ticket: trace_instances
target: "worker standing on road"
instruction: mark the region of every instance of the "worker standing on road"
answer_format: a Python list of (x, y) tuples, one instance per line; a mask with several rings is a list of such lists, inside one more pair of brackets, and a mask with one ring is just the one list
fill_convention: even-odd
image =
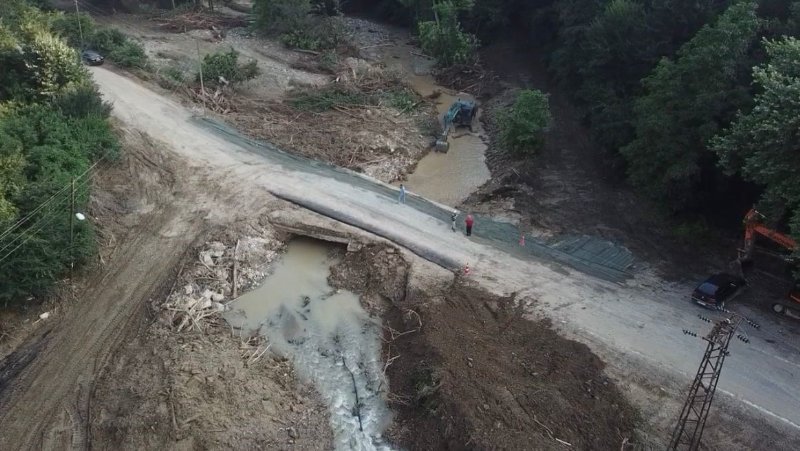
[(468, 214), (465, 219), (466, 230), (466, 234), (467, 236), (471, 236), (474, 220), (473, 216), (470, 214)]
[(456, 230), (456, 220), (458, 215), (458, 211), (453, 211), (452, 215), (451, 216), (451, 229), (454, 233)]
[(402, 184), (400, 184), (399, 189), (399, 193), (398, 202), (405, 204), (406, 192), (404, 185)]

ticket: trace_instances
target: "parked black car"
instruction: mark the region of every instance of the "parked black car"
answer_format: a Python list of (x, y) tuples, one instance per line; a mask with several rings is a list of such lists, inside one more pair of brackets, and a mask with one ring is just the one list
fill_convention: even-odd
[(104, 61), (104, 57), (98, 53), (92, 50), (84, 50), (81, 54), (81, 58), (86, 64), (94, 66), (95, 65), (101, 65)]
[(704, 307), (716, 309), (724, 308), (726, 302), (730, 300), (740, 293), (746, 287), (746, 282), (743, 278), (733, 275), (725, 273), (719, 273), (711, 276), (695, 288), (692, 294), (692, 300)]

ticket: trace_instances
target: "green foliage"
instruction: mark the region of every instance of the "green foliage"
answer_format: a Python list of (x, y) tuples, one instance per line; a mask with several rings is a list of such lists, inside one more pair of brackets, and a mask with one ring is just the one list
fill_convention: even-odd
[(464, 32), (458, 19), (458, 11), (471, 8), (471, 2), (463, 0), (456, 1), (450, 0), (443, 0), (434, 3), (433, 10), (436, 17), (434, 21), (422, 21), (418, 23), (418, 32), (421, 46), (424, 51), (435, 58), (440, 66), (450, 66), (456, 64), (468, 63), (472, 61), (478, 44), (477, 39), (474, 35)]
[(357, 90), (336, 86), (327, 88), (304, 91), (296, 94), (290, 101), (291, 105), (298, 110), (318, 112), (322, 112), (330, 110), (337, 106), (375, 104), (375, 100), (370, 96)]
[(336, 52), (332, 50), (325, 50), (320, 56), (318, 62), (320, 69), (331, 73), (335, 73), (337, 68), (339, 64), (339, 58)]
[[(71, 181), (86, 171), (91, 163), (102, 156), (115, 155), (118, 151), (118, 144), (107, 120), (110, 107), (102, 102), (73, 49), (50, 29), (51, 22), (65, 34), (69, 34), (65, 21), (59, 25), (59, 15), (46, 15), (19, 0), (7, 0), (0, 22), (0, 137), (0, 231), (5, 231), (19, 220), (26, 218), (22, 226), (4, 234), (0, 241), (0, 300), (15, 301), (44, 293), (68, 266), (73, 257), (77, 264), (93, 252), (95, 246), (89, 223), (78, 223), (75, 228), (74, 240), (70, 240), (69, 223), (70, 217)], [(89, 179), (83, 179), (76, 184), (76, 207), (84, 212), (89, 196)]]
[(551, 118), (549, 107), (548, 96), (540, 91), (536, 90), (521, 90), (514, 104), (509, 108), (501, 112), (498, 116), (498, 121), (500, 125), (500, 141), (504, 147), (515, 152), (526, 154), (534, 153), (541, 148), (544, 143), (544, 135), (549, 125)]
[(70, 48), (64, 41), (44, 30), (30, 30), (31, 38), (22, 44), (22, 51), (25, 62), (27, 76), (34, 95), (47, 97), (55, 95), (59, 88), (69, 83), (86, 78), (85, 72), (74, 49)]
[[(205, 84), (212, 85), (219, 84), (222, 79), (232, 84), (240, 83), (255, 78), (260, 72), (254, 60), (244, 64), (238, 64), (239, 53), (232, 48), (229, 52), (219, 52), (205, 55), (201, 65)], [(200, 74), (198, 73), (196, 79), (200, 81)]]
[(285, 45), (290, 48), (318, 51), (323, 50), (333, 50), (347, 41), (346, 30), (340, 17), (316, 17), (314, 18), (307, 18), (305, 26), (285, 33), (280, 36), (281, 42)]
[(95, 85), (88, 81), (70, 84), (61, 90), (53, 99), (53, 104), (56, 109), (61, 112), (64, 116), (74, 118), (84, 118), (90, 116), (96, 116), (105, 119), (110, 115), (111, 105), (103, 101)]
[(402, 88), (400, 89), (395, 89), (388, 91), (385, 95), (386, 102), (392, 107), (403, 113), (409, 112), (417, 108), (420, 103), (419, 99), (415, 92), (409, 89)]
[(87, 47), (97, 51), (121, 67), (146, 69), (148, 63), (148, 59), (143, 47), (141, 44), (129, 38), (119, 30), (114, 28), (103, 28), (98, 30), (92, 35), (87, 37)]
[(716, 158), (705, 145), (721, 126), (729, 122), (734, 111), (749, 101), (746, 71), (748, 60), (745, 55), (757, 38), (759, 20), (755, 14), (756, 4), (751, 1), (732, 5), (714, 25), (706, 25), (689, 41), (680, 48), (674, 60), (664, 58), (649, 77), (643, 80), (645, 94), (637, 100), (634, 109), (635, 139), (620, 150), (628, 162), (630, 180), (651, 196), (667, 200), (673, 208), (682, 208), (694, 200), (699, 200), (698, 185), (703, 174), (714, 167)]
[(84, 13), (77, 14), (73, 13), (67, 14), (56, 14), (52, 21), (52, 30), (57, 34), (66, 40), (69, 45), (79, 49), (85, 46), (87, 37), (90, 39), (98, 31), (94, 21), (88, 14)]
[(253, 12), (256, 28), (265, 33), (272, 34), (281, 34), (289, 32), (293, 30), (301, 30), (309, 13), (311, 12), (311, 4), (309, 0), (254, 0), (253, 5)]
[(800, 41), (792, 37), (784, 37), (780, 39), (764, 41), (769, 61), (753, 69), (753, 79), (759, 90), (754, 99), (755, 106), (748, 113), (740, 113), (731, 126), (713, 139), (711, 147), (719, 156), (723, 167), (730, 173), (739, 172), (747, 179), (764, 187), (764, 201), (785, 205), (792, 213), (790, 224), (794, 236), (800, 239), (800, 154), (797, 146), (800, 141), (800, 56)]

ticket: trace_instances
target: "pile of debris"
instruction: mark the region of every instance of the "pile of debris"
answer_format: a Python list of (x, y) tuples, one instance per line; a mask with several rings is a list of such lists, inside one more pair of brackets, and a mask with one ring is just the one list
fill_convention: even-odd
[(203, 89), (201, 86), (186, 86), (186, 92), (187, 96), (194, 101), (217, 114), (227, 114), (235, 110), (235, 107), (229, 98), (224, 87), (208, 88)]
[(472, 64), (457, 64), (449, 67), (436, 69), (433, 73), (437, 83), (452, 89), (458, 92), (466, 92), (473, 93), (475, 97), (484, 99), (498, 94), (502, 89), (498, 76), (491, 71), (486, 69), (479, 62)]
[(184, 266), (175, 285), (180, 281), (180, 289), (173, 289), (166, 301), (160, 307), (160, 319), (176, 331), (189, 331), (204, 332), (206, 327), (217, 323), (221, 313), (225, 311), (230, 300), (236, 298), (240, 292), (265, 278), (268, 264), (276, 258), (280, 244), (269, 233), (264, 236), (246, 237), (237, 240), (231, 245), (218, 241), (207, 242), (199, 252), (196, 260)]
[[(394, 74), (373, 68), (364, 69), (362, 65), (348, 64), (347, 69), (340, 73), (330, 85), (320, 88), (310, 88), (295, 93), (285, 102), (264, 102), (241, 97), (234, 99), (237, 107), (229, 116), (237, 128), (256, 138), (268, 141), (284, 149), (301, 155), (358, 171), (387, 182), (402, 179), (429, 147), (435, 130), (425, 130), (421, 125), (430, 123), (435, 114), (431, 105), (419, 98), (400, 107), (390, 104), (391, 95), (409, 92), (408, 100), (414, 96), (403, 80)], [(311, 105), (301, 107), (299, 99)]]
[(206, 29), (220, 34), (220, 37), (224, 37), (224, 29), (240, 27), (245, 27), (249, 24), (244, 16), (231, 16), (218, 14), (197, 9), (199, 10), (190, 10), (185, 12), (160, 16), (155, 20), (161, 27), (172, 32), (184, 33), (190, 30), (199, 29)]

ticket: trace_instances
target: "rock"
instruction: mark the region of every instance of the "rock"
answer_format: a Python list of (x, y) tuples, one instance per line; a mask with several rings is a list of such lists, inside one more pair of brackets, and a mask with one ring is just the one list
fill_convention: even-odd
[(208, 289), (205, 289), (201, 294), (201, 298), (204, 300), (211, 300), (213, 295), (215, 294), (214, 292)]
[(41, 320), (45, 320), (49, 318), (50, 314), (49, 312), (45, 312), (41, 314), (40, 313), (39, 318)]
[(219, 302), (223, 300), (224, 299), (224, 295), (220, 293), (212, 293), (210, 299), (215, 302)]
[(298, 433), (294, 427), (289, 427), (288, 430), (288, 434), (290, 438), (295, 439), (299, 438), (299, 434)]
[(184, 288), (184, 292), (186, 295), (190, 295), (192, 294), (194, 290), (192, 285), (191, 284), (187, 284)]
[(200, 254), (201, 261), (207, 266), (212, 267), (210, 266), (214, 266), (214, 262), (210, 254), (210, 251), (202, 251)]

